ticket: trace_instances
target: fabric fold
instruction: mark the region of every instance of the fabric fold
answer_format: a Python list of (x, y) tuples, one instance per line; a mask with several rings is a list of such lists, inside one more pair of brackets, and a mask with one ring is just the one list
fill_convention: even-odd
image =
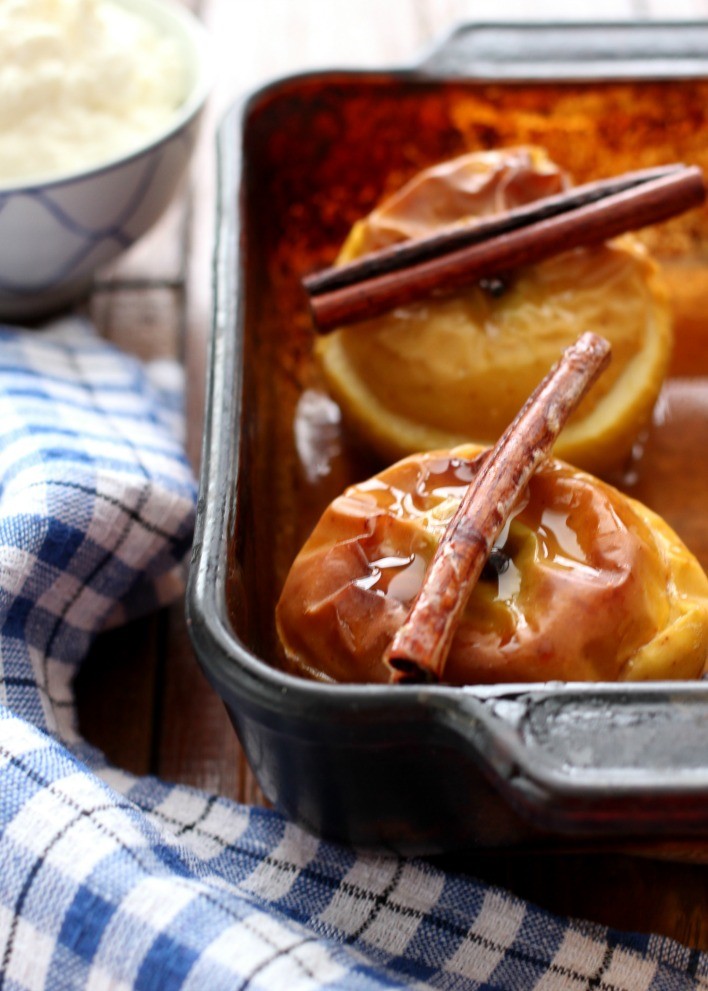
[(95, 636), (108, 626), (153, 610), (179, 593), (183, 584), (184, 559), (192, 539), (196, 486), (179, 437), (174, 434), (167, 390), (157, 389), (143, 365), (100, 340), (86, 323), (68, 319), (41, 333), (0, 328), (0, 676), (4, 698), (14, 711), (65, 740), (76, 739), (71, 683)]

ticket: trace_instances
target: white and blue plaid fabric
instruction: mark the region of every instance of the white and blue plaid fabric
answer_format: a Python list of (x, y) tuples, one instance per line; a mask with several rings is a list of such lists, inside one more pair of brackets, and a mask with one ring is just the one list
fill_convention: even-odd
[(139, 364), (99, 340), (88, 327), (72, 320), (36, 334), (0, 329), (0, 725), (0, 991), (130, 991), (180, 991), (440, 989), (663, 991), (708, 987), (708, 957), (662, 938), (628, 935), (552, 916), (504, 892), (419, 862), (359, 852), (317, 840), (268, 810), (247, 808), (221, 798), (150, 779), (138, 779), (110, 766), (76, 735), (71, 682), (95, 635), (108, 625), (158, 606), (182, 592), (183, 566), (193, 523), (195, 488), (176, 428), (174, 397)]

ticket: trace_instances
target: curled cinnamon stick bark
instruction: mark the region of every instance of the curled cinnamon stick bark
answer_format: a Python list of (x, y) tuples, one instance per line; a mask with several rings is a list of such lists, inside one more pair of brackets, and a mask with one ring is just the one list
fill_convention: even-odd
[(425, 261), (442, 256), (449, 252), (480, 243), (583, 206), (587, 206), (613, 195), (637, 188), (646, 183), (672, 176), (684, 175), (685, 167), (680, 162), (626, 173), (621, 175), (576, 186), (490, 217), (479, 218), (469, 225), (444, 228), (423, 238), (399, 241), (342, 265), (326, 268), (303, 278), (303, 285), (311, 298)]
[[(535, 210), (522, 211), (520, 227), (507, 219), (484, 227), (485, 238), (477, 243), (475, 232), (460, 230), (444, 243), (445, 253), (429, 255), (428, 239), (414, 242), (390, 255), (402, 263), (395, 268), (372, 257), (367, 264), (352, 263), (351, 270), (308, 279), (305, 284), (316, 331), (324, 334), (338, 327), (379, 316), (395, 308), (435, 295), (460, 289), (482, 279), (538, 262), (572, 248), (603, 242), (622, 233), (662, 221), (702, 203), (707, 193), (701, 169), (694, 167), (674, 167), (615, 192), (615, 186), (604, 184), (602, 192), (611, 191), (599, 199), (578, 197), (572, 190), (555, 198), (550, 212), (538, 203)], [(559, 204), (568, 208), (558, 213)]]
[(476, 477), (468, 488), (439, 545), (426, 573), (425, 579), (404, 623), (397, 632), (385, 656), (395, 682), (439, 681), (460, 619), (495, 541), (501, 532), (511, 511), (539, 465), (547, 458), (556, 439), (571, 414), (610, 359), (610, 345), (603, 337), (587, 332), (570, 347), (530, 397), (490, 453)]

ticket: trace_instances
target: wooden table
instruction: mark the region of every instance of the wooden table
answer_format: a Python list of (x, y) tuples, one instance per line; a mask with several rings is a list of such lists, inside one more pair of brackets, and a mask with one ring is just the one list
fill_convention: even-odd
[[(275, 77), (310, 68), (393, 66), (409, 63), (458, 21), (486, 19), (681, 18), (708, 17), (708, 0), (577, 0), (571, 5), (565, 0), (498, 0), (482, 9), (472, 0), (213, 0), (194, 5), (212, 31), (218, 77), (189, 186), (154, 231), (98, 280), (86, 309), (104, 336), (143, 358), (176, 356), (186, 367), (189, 453), (196, 468), (200, 451), (206, 342), (210, 323), (211, 287), (210, 267), (214, 212), (214, 127), (227, 105), (237, 96)], [(221, 705), (199, 671), (189, 642), (181, 604), (101, 638), (79, 677), (77, 688), (82, 731), (119, 765), (137, 773), (150, 773), (251, 803), (262, 799)], [(663, 933), (697, 948), (708, 949), (708, 865), (618, 855), (557, 855), (476, 856), (467, 866), (477, 876), (500, 884), (546, 908), (627, 929)]]

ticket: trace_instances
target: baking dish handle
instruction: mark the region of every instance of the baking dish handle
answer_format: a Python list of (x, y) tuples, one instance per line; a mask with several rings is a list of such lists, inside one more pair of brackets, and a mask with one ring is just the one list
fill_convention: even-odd
[(456, 78), (507, 80), (563, 79), (568, 80), (680, 77), (704, 76), (708, 70), (708, 23), (704, 21), (686, 22), (618, 22), (564, 23), (472, 23), (459, 25), (424, 57), (417, 67), (422, 74), (446, 81)]
[(439, 711), (446, 724), (473, 746), (475, 757), (518, 811), (542, 826), (572, 833), (608, 834), (653, 833), (695, 834), (708, 831), (708, 685), (702, 682), (685, 683), (665, 682), (645, 686), (565, 685), (467, 689), (449, 694)]

